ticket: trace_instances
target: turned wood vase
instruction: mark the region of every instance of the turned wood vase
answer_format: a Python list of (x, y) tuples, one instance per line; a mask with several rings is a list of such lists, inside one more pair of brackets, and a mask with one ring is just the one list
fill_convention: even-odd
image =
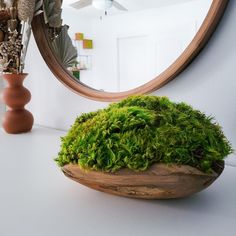
[(7, 82), (7, 86), (1, 94), (1, 100), (6, 104), (8, 108), (7, 112), (3, 115), (2, 125), (4, 129), (7, 133), (13, 134), (17, 134), (21, 133), (28, 132), (32, 129), (34, 119), (32, 114), (27, 110), (23, 107), (31, 100), (31, 95), (28, 89), (23, 86), (23, 82), (28, 74), (24, 73), (20, 74), (3, 74), (2, 77)]

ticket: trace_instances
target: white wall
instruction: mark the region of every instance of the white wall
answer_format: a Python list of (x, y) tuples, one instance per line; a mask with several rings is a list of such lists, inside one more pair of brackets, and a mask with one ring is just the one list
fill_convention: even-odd
[[(173, 63), (184, 50), (191, 41), (202, 23), (210, 7), (212, 0), (198, 0), (170, 6), (139, 11), (131, 11), (113, 15), (109, 15), (100, 20), (98, 16), (88, 17), (86, 16), (82, 17), (81, 14), (84, 10), (78, 10), (68, 7), (63, 10), (63, 22), (70, 25), (70, 33), (73, 39), (76, 32), (84, 32), (86, 38), (93, 39), (94, 47), (92, 50), (80, 50), (80, 53), (92, 55), (92, 66), (89, 70), (81, 71), (81, 81), (96, 89), (112, 92), (126, 91), (144, 84), (157, 76)], [(125, 63), (120, 63), (119, 57), (123, 55), (122, 61)], [(124, 51), (121, 46), (127, 44)]]
[[(78, 10), (75, 9), (67, 6), (63, 11), (62, 14), (63, 24), (66, 24), (70, 26), (68, 32), (71, 38), (74, 45), (77, 49), (79, 55), (91, 55), (92, 50), (84, 50), (82, 46), (82, 41), (75, 41), (75, 33), (79, 33), (77, 32), (83, 33), (85, 38), (87, 39), (91, 39), (92, 37), (92, 21), (90, 18), (83, 16), (78, 15)], [(92, 87), (93, 85), (93, 81), (92, 76), (93, 78), (92, 72), (91, 70), (87, 70), (85, 71), (81, 71), (80, 82), (85, 82), (88, 86)], [(89, 56), (88, 60), (92, 60), (91, 56), (90, 58)], [(85, 56), (82, 58), (86, 60)]]
[[(236, 150), (236, 82), (235, 78), (236, 58), (236, 48), (235, 44), (236, 40), (235, 21), (236, 23), (236, 1), (230, 1), (227, 11), (221, 23), (209, 44), (191, 65), (175, 79), (167, 85), (153, 94), (158, 95), (164, 95), (169, 97), (175, 101), (184, 101), (190, 104), (195, 108), (214, 116), (219, 123), (221, 124), (226, 135), (231, 141)], [(57, 81), (45, 64), (39, 53), (34, 40), (31, 40), (27, 60), (27, 65), (26, 70), (29, 74), (28, 79), (25, 84), (31, 90), (32, 96), (32, 101), (28, 107), (34, 115), (36, 124), (67, 130), (73, 122), (75, 118), (83, 112), (89, 112), (106, 106), (107, 103), (98, 102), (86, 99), (73, 93)], [(236, 158), (233, 155), (227, 162), (236, 165)]]

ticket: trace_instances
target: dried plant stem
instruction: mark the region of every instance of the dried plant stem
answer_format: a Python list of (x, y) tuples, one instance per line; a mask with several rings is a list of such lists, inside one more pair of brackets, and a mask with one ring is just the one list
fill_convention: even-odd
[(24, 22), (24, 21), (21, 22), (22, 26), (21, 34), (22, 36), (22, 46), (23, 46), (21, 51), (20, 60), (20, 71), (23, 72), (25, 61), (25, 59), (29, 43), (29, 41), (31, 34), (31, 26), (28, 21)]

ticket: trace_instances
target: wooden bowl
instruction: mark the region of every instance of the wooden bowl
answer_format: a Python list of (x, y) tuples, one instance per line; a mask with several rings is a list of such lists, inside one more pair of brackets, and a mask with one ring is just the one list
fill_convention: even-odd
[(147, 171), (141, 172), (137, 172), (127, 169), (122, 169), (114, 173), (110, 173), (95, 171), (81, 169), (78, 165), (69, 164), (63, 167), (62, 170), (66, 176), (73, 180), (91, 188), (104, 192), (127, 197), (146, 199), (169, 199), (186, 197), (198, 192), (206, 188), (218, 178), (224, 169), (224, 162), (219, 162), (214, 167), (214, 172), (210, 174), (204, 173), (193, 167), (185, 165), (179, 165), (153, 164)]

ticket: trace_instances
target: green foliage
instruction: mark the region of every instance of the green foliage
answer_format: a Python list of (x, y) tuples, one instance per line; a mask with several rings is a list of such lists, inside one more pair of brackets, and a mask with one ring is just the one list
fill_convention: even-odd
[(154, 163), (164, 163), (168, 164), (172, 163), (189, 165), (197, 168), (205, 172), (211, 172), (215, 162), (223, 159), (232, 152), (231, 146), (223, 134), (219, 125), (213, 122), (213, 118), (206, 116), (199, 111), (193, 109), (184, 103), (177, 103), (171, 102), (167, 97), (145, 96), (141, 95), (130, 97), (118, 103), (111, 104), (108, 108), (83, 115), (77, 118), (74, 124), (66, 136), (62, 138), (61, 150), (56, 160), (59, 166), (63, 166), (70, 163), (77, 164), (84, 168), (108, 172), (113, 172), (126, 167), (136, 171), (144, 171)]

